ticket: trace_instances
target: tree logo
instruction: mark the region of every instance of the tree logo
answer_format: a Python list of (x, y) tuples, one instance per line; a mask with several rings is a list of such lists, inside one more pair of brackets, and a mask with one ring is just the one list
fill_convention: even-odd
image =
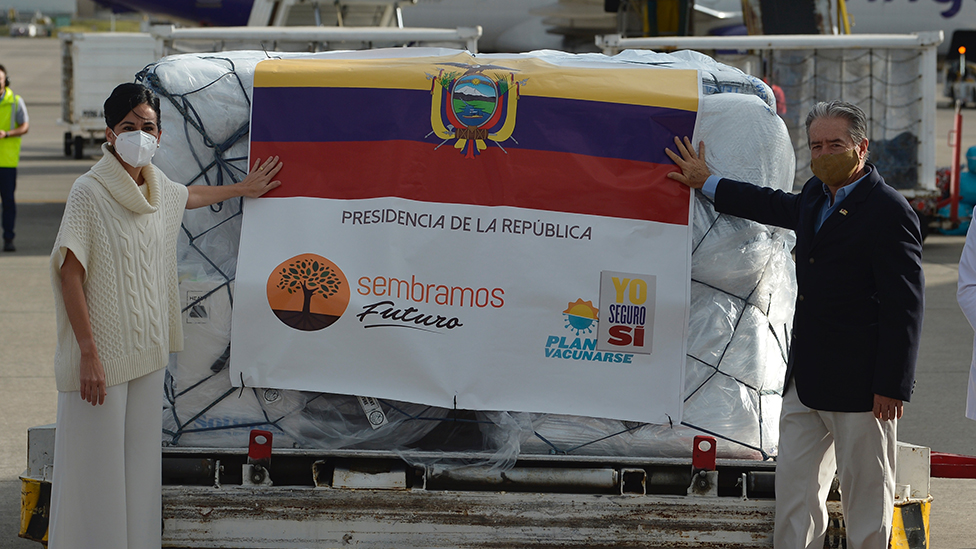
[(274, 269), (268, 280), (267, 287), (268, 302), (275, 315), (285, 324), (298, 330), (307, 331), (317, 331), (328, 327), (337, 321), (345, 311), (350, 299), (350, 291), (348, 282), (344, 274), (334, 263), (323, 257), (313, 254), (302, 254), (284, 261)]

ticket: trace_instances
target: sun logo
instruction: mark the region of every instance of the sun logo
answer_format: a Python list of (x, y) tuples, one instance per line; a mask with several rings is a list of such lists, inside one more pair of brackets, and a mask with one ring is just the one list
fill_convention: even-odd
[(350, 291), (347, 279), (337, 265), (325, 258), (314, 254), (301, 254), (285, 261), (277, 266), (269, 276), (267, 287), (268, 302), (275, 315), (285, 324), (295, 329), (306, 331), (317, 331), (330, 326), (340, 318), (349, 303)]
[(579, 297), (575, 302), (569, 303), (567, 309), (563, 312), (566, 316), (567, 323), (565, 327), (576, 332), (577, 337), (583, 332), (588, 333), (592, 333), (594, 323), (598, 322), (598, 309), (594, 307), (591, 301), (584, 301)]
[[(525, 85), (527, 78), (516, 82), (514, 73), (518, 70), (494, 65), (472, 65), (461, 63), (439, 63), (464, 69), (464, 72), (439, 70), (437, 75), (426, 73), (426, 77), (431, 81), (431, 131), (428, 135), (434, 134), (443, 140), (435, 149), (456, 138), (454, 147), (467, 158), (473, 158), (488, 147), (486, 141), (492, 141), (505, 153), (501, 143), (510, 139), (518, 143), (512, 136), (515, 125), (520, 86)], [(508, 75), (494, 77), (484, 74), (485, 70), (508, 71)]]

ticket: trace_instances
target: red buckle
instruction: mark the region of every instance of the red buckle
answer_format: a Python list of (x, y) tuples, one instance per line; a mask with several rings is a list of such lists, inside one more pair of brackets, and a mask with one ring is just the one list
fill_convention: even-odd
[(272, 435), (271, 431), (253, 429), (250, 433), (250, 439), (248, 453), (248, 463), (270, 463), (272, 448)]
[(706, 436), (695, 436), (693, 450), (693, 469), (696, 471), (701, 470), (712, 471), (716, 469), (716, 441), (714, 437)]

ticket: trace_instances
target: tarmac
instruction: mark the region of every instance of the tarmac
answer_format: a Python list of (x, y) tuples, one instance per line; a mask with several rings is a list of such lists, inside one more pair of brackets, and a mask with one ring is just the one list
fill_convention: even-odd
[[(18, 538), (20, 499), (20, 475), (26, 467), (26, 436), (28, 427), (55, 422), (56, 392), (52, 366), (55, 344), (55, 322), (49, 276), (48, 259), (71, 183), (94, 163), (94, 158), (75, 160), (63, 156), (63, 126), (59, 126), (61, 61), (59, 40), (0, 38), (0, 64), (6, 65), (13, 89), (24, 97), (30, 114), (31, 129), (24, 139), (18, 178), (17, 252), (0, 254), (0, 482), (0, 549), (40, 548), (39, 544)], [(930, 447), (935, 450), (976, 456), (976, 422), (964, 418), (973, 333), (955, 300), (959, 258), (964, 242), (964, 237), (932, 235), (924, 243), (923, 262), (926, 279), (926, 306), (915, 393), (899, 425), (899, 440)], [(931, 545), (937, 549), (976, 549), (976, 480), (933, 479), (932, 484)], [(952, 125), (952, 109), (939, 108), (937, 115), (937, 164), (949, 165), (950, 152), (945, 140)], [(963, 126), (963, 146), (976, 145), (976, 113), (966, 111), (970, 126)]]

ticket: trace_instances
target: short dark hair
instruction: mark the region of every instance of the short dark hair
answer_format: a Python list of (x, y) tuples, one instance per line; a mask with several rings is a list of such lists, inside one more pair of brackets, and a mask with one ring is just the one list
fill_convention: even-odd
[(827, 102), (818, 102), (811, 110), (806, 119), (806, 129), (808, 141), (810, 127), (813, 121), (822, 118), (842, 118), (848, 120), (848, 134), (854, 143), (858, 144), (867, 138), (867, 126), (865, 113), (857, 106), (849, 102), (838, 100)]
[(124, 83), (116, 87), (104, 104), (105, 121), (108, 128), (113, 128), (118, 124), (136, 107), (142, 104), (148, 104), (156, 114), (156, 123), (158, 128), (160, 120), (160, 101), (154, 92), (141, 84), (131, 83)]
[(10, 84), (9, 74), (3, 65), (0, 65), (0, 71), (4, 72), (5, 77), (4, 87), (8, 87)]

